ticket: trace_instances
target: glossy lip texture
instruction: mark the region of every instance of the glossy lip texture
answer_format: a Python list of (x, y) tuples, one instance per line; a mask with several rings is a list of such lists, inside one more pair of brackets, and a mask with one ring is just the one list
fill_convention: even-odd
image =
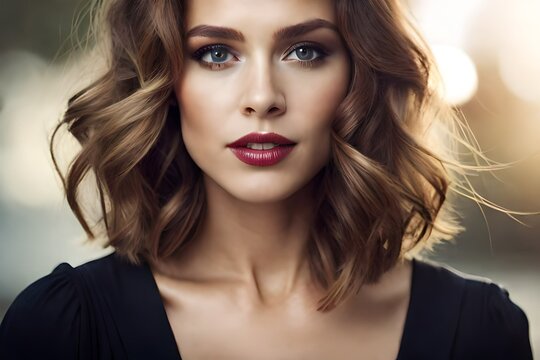
[[(293, 149), (296, 143), (276, 133), (250, 133), (227, 145), (238, 159), (249, 165), (258, 166), (271, 166), (283, 160)], [(273, 143), (278, 145), (271, 149), (261, 150), (248, 148), (247, 143)]]

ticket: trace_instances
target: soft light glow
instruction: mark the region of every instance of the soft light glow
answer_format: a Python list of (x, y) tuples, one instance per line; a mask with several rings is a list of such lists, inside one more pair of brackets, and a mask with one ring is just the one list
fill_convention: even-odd
[(468, 33), (470, 25), (475, 19), (479, 11), (487, 1), (485, 0), (410, 0), (409, 4), (417, 23), (422, 31), (423, 36), (427, 38), (430, 43), (434, 44), (438, 44), (442, 43), (462, 47), (466, 46), (469, 38)]
[(513, 3), (512, 6), (508, 6), (508, 11), (501, 26), (504, 30), (501, 34), (501, 40), (498, 50), (498, 60), (501, 77), (506, 85), (515, 95), (523, 100), (531, 102), (540, 102), (540, 41), (537, 40), (540, 36), (540, 24), (537, 17), (540, 13), (540, 2), (536, 1), (522, 1)]
[[(51, 131), (62, 115), (68, 97), (74, 90), (89, 79), (85, 70), (89, 63), (76, 62), (57, 65), (50, 65), (36, 55), (26, 52), (12, 52), (4, 54), (0, 57), (0, 128), (2, 135), (0, 146), (0, 195), (8, 201), (30, 207), (44, 207), (59, 205), (63, 198), (59, 182), (55, 176), (48, 150), (48, 142)], [(66, 152), (71, 151), (68, 144), (61, 149)]]
[(442, 93), (446, 102), (455, 106), (461, 105), (469, 101), (474, 95), (478, 88), (478, 76), (475, 64), (467, 54), (462, 50), (456, 47), (439, 45), (433, 47), (433, 53), (441, 75), (443, 83)]

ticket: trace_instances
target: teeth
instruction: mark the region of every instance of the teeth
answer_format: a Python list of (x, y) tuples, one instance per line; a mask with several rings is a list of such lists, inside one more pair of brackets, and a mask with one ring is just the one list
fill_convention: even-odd
[(262, 150), (266, 150), (271, 149), (277, 146), (279, 146), (279, 144), (269, 143), (249, 143), (245, 146), (251, 149)]

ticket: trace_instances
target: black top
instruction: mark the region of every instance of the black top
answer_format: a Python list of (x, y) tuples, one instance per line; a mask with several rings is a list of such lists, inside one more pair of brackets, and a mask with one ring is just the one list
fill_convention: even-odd
[[(180, 354), (155, 281), (148, 264), (132, 265), (113, 253), (74, 268), (66, 263), (59, 264), (52, 272), (33, 283), (20, 293), (8, 310), (0, 327), (0, 359), (143, 359), (180, 360)], [(411, 295), (404, 331), (402, 336), (398, 360), (447, 359), (532, 359), (527, 318), (523, 311), (509, 299), (508, 292), (495, 284), (467, 276), (436, 264), (413, 260), (413, 269)]]

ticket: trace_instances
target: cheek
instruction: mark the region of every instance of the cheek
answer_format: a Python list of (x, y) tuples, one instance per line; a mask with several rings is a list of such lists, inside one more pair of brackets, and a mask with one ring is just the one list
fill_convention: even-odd
[(209, 70), (203, 69), (197, 64), (187, 64), (183, 71), (183, 77), (175, 86), (178, 102), (186, 117), (190, 119), (197, 119), (199, 118), (212, 120), (216, 122), (220, 122), (219, 117), (234, 111), (237, 101), (235, 92), (233, 91), (236, 86), (234, 77), (218, 76), (219, 74), (213, 73)]
[(193, 127), (196, 128), (204, 125), (204, 121), (199, 121), (199, 119), (207, 119), (206, 112), (209, 112), (209, 108), (211, 108), (208, 103), (208, 98), (204, 96), (206, 91), (203, 82), (197, 81), (197, 77), (186, 75), (177, 85), (175, 89), (178, 102), (181, 112), (182, 126), (188, 129)]
[(328, 68), (314, 76), (308, 73), (301, 79), (295, 81), (290, 93), (295, 95), (289, 98), (290, 108), (296, 113), (291, 117), (300, 120), (306, 133), (318, 134), (319, 137), (324, 137), (329, 138), (331, 127), (336, 114), (336, 110), (346, 95), (349, 81), (349, 72), (348, 63), (342, 60), (334, 63)]
[(196, 65), (188, 65), (184, 72), (184, 77), (175, 85), (175, 91), (178, 103), (180, 107), (182, 132), (186, 146), (192, 143), (206, 141), (207, 144), (213, 139), (215, 144), (225, 145), (222, 134), (227, 132), (232, 125), (228, 120), (237, 109), (237, 94), (234, 90), (234, 79), (219, 77), (214, 74), (209, 74), (207, 70), (201, 69)]
[(175, 87), (176, 96), (180, 109), (180, 118), (182, 135), (183, 141), (189, 154), (194, 161), (198, 164), (205, 158), (205, 147), (202, 145), (213, 140), (214, 134), (211, 130), (216, 128), (215, 118), (212, 113), (216, 114), (215, 107), (210, 104), (206, 95), (207, 89), (202, 85), (204, 82), (197, 81), (195, 77), (191, 76), (187, 76), (178, 83)]
[(336, 63), (311, 81), (304, 81), (304, 91), (297, 90), (299, 106), (296, 107), (304, 110), (304, 114), (299, 114), (296, 118), (304, 119), (303, 124), (305, 129), (305, 133), (309, 135), (310, 142), (305, 151), (311, 154), (315, 160), (312, 164), (316, 169), (329, 162), (330, 154), (331, 132), (337, 109), (346, 95), (349, 82), (349, 70), (348, 63), (343, 60)]

